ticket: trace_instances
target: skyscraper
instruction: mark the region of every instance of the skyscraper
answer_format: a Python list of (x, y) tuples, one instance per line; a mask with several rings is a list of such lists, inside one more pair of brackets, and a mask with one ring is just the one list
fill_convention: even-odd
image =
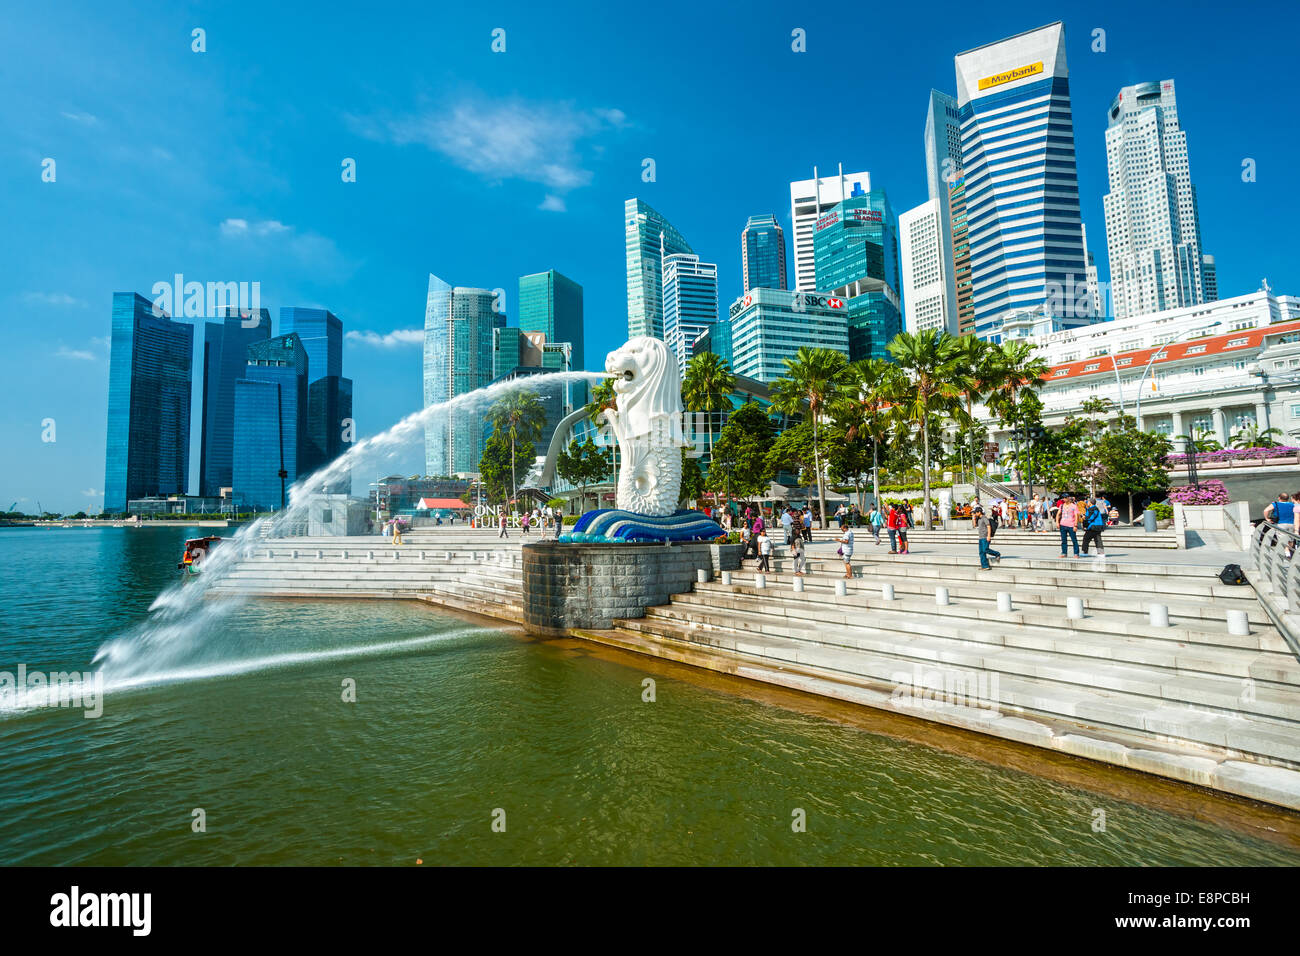
[(741, 236), (743, 287), (745, 293), (757, 288), (787, 289), (787, 282), (784, 231), (777, 221), (775, 215), (750, 216)]
[(625, 201), (625, 225), (628, 315), (628, 338), (646, 335), (662, 339), (664, 335), (661, 262), (662, 256), (682, 253), (693, 254), (693, 250), (679, 231), (659, 213), (643, 201), (633, 198)]
[(1207, 293), (1196, 190), (1190, 176), (1186, 136), (1179, 123), (1173, 79), (1124, 87), (1109, 107), (1106, 135), (1109, 193), (1103, 198), (1114, 315), (1117, 319), (1199, 304), (1218, 297)]
[(732, 370), (737, 374), (765, 383), (773, 382), (787, 373), (784, 359), (793, 359), (801, 346), (832, 349), (849, 356), (848, 318), (845, 300), (834, 296), (794, 291), (769, 290), (759, 287), (740, 297), (730, 306), (728, 319)]
[(106, 452), (104, 510), (110, 513), (125, 513), (128, 500), (158, 495), (187, 493), (190, 446), (191, 384), (194, 326), (176, 322), (165, 314), (155, 315), (151, 301), (135, 293), (115, 293), (113, 297)]
[(203, 367), (199, 494), (205, 496), (219, 495), (221, 488), (232, 487), (233, 472), (235, 382), (244, 377), (249, 345), (271, 338), (271, 321), (269, 311), (264, 309), (242, 311), (233, 307), (226, 307), (219, 321), (205, 323)]
[(565, 342), (570, 343), (573, 367), (577, 369), (585, 369), (584, 337), (583, 286), (554, 270), (549, 271), (521, 277), (519, 281), (519, 302), (518, 324), (523, 332), (542, 332), (547, 342)]
[(1072, 308), (1076, 287), (1086, 285), (1073, 132), (1063, 25), (1059, 22), (958, 54), (955, 59), (973, 289), (975, 335), (999, 342), (1001, 322), (1009, 312), (1043, 311), (1055, 317)]
[[(307, 443), (300, 469), (304, 476), (328, 464), (347, 451), (351, 441), (343, 440), (353, 432), (346, 427), (352, 416), (353, 382), (342, 376), (343, 329), (341, 320), (328, 310), (316, 308), (281, 307), (279, 332), (283, 335), (291, 332), (297, 335), (307, 353), (311, 378), (308, 384)], [(331, 484), (331, 492), (347, 492), (351, 485), (345, 480)]]
[(795, 269), (795, 289), (802, 291), (814, 291), (818, 288), (814, 262), (813, 236), (816, 223), (827, 213), (832, 210), (846, 197), (862, 195), (870, 190), (870, 174), (865, 172), (845, 174), (841, 163), (838, 174), (832, 177), (820, 177), (815, 166), (813, 179), (791, 182), (790, 187)]
[(959, 179), (950, 186), (948, 204), (951, 227), (952, 261), (955, 284), (957, 324), (959, 335), (974, 334), (974, 303), (971, 270), (970, 247), (965, 194), (965, 179)]
[[(423, 366), (424, 403), (426, 408), (490, 384), (493, 377), (493, 331), (504, 317), (498, 314), (495, 292), (486, 289), (453, 287), (431, 273), (426, 302)], [(480, 425), (481, 409), (451, 411), (426, 425), (426, 472), (433, 477), (477, 472), (485, 439)]]
[(280, 508), (287, 503), (287, 490), (304, 472), (305, 459), (309, 456), (308, 421), (308, 383), (310, 367), (307, 351), (296, 333), (289, 333), (247, 345), (245, 373), (235, 384), (234, 417), (233, 496), (240, 507), (259, 510)]
[(937, 197), (899, 215), (902, 298), (905, 308), (905, 329), (912, 333), (934, 329), (957, 335), (956, 294), (949, 235), (950, 223), (944, 212), (946, 205)]
[(677, 358), (680, 373), (684, 373), (692, 355), (695, 340), (718, 320), (717, 264), (702, 263), (694, 254), (665, 255), (662, 270), (664, 333), (664, 341)]
[(957, 99), (941, 91), (931, 89), (924, 134), (928, 198), (945, 200), (951, 184), (960, 179), (962, 166), (959, 109)]
[(814, 226), (814, 268), (816, 289), (823, 291), (837, 289), (866, 278), (883, 280), (896, 291), (900, 287), (899, 270), (898, 223), (884, 190), (875, 190), (849, 197), (817, 220)]

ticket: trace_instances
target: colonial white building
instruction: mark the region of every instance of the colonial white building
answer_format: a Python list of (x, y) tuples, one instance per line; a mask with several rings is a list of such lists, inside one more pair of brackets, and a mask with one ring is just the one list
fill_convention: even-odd
[(1092, 397), (1108, 398), (1116, 409), (1141, 418), (1142, 428), (1172, 436), (1209, 433), (1226, 446), (1241, 428), (1279, 429), (1282, 444), (1300, 444), (1300, 297), (1275, 295), (1265, 286), (1259, 291), (1229, 299), (1032, 338), (1051, 367), (1039, 393), (1044, 405), (1044, 423), (1049, 427), (1061, 425), (1069, 415), (1080, 415), (1082, 403)]

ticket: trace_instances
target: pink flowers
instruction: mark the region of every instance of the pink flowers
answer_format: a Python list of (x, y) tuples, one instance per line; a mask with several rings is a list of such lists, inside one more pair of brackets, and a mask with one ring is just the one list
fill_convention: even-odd
[(1222, 481), (1211, 479), (1200, 482), (1199, 489), (1189, 485), (1171, 488), (1169, 492), (1169, 500), (1187, 505), (1220, 505), (1229, 503), (1229, 496)]
[[(1296, 456), (1300, 448), (1285, 446), (1268, 448), (1226, 449), (1216, 451), (1205, 451), (1196, 453), (1197, 464), (1243, 460), (1263, 460)], [(1189, 456), (1185, 454), (1173, 454), (1166, 456), (1167, 463), (1171, 466), (1185, 465)]]

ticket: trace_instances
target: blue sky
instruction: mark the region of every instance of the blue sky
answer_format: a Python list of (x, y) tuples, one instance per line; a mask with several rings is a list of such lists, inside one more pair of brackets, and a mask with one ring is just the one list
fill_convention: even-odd
[[(421, 397), (419, 336), (428, 272), (457, 284), (505, 288), (513, 319), (517, 276), (554, 267), (585, 285), (588, 364), (596, 364), (626, 336), (623, 200), (640, 195), (672, 220), (704, 258), (717, 262), (723, 309), (740, 289), (739, 233), (748, 215), (773, 211), (788, 228), (788, 182), (826, 168), (867, 169), (900, 211), (926, 199), (921, 133), (929, 88), (955, 92), (953, 54), (1058, 19), (1065, 20), (1084, 218), (1104, 277), (1105, 110), (1121, 85), (1174, 77), (1199, 197), (1205, 249), (1217, 257), (1223, 297), (1254, 290), (1265, 275), (1279, 292), (1300, 293), (1293, 229), (1297, 216), (1293, 5), (1151, 4), (573, 4), (391, 4), (115, 3), (8, 4), (0, 34), (0, 262), (0, 302), (7, 318), (0, 367), (0, 508), (98, 509), (102, 500), (110, 308), (113, 291), (142, 292), (178, 272), (198, 281), (260, 281), (263, 306), (328, 306), (354, 334), (345, 347), (344, 372), (355, 380), (358, 433), (372, 434), (418, 406)], [(792, 29), (807, 31), (807, 53), (791, 52)], [(341, 182), (343, 158), (357, 160), (357, 182)], [(657, 182), (640, 181), (645, 156), (656, 161)], [(206, 53), (190, 50), (195, 27), (206, 30)], [(56, 182), (41, 182), (44, 158), (56, 160)], [(506, 52), (491, 52), (493, 29), (505, 29)], [(1244, 158), (1256, 160), (1257, 181), (1240, 178)], [(54, 419), (56, 442), (41, 441), (44, 419)], [(1091, 52), (1096, 28), (1105, 30), (1105, 52)]]

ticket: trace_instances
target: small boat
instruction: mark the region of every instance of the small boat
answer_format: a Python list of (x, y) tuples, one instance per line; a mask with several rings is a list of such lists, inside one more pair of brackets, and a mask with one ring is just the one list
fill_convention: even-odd
[(199, 574), (202, 565), (207, 558), (209, 550), (223, 540), (219, 535), (186, 540), (182, 560), (178, 565), (178, 569), (191, 575)]

